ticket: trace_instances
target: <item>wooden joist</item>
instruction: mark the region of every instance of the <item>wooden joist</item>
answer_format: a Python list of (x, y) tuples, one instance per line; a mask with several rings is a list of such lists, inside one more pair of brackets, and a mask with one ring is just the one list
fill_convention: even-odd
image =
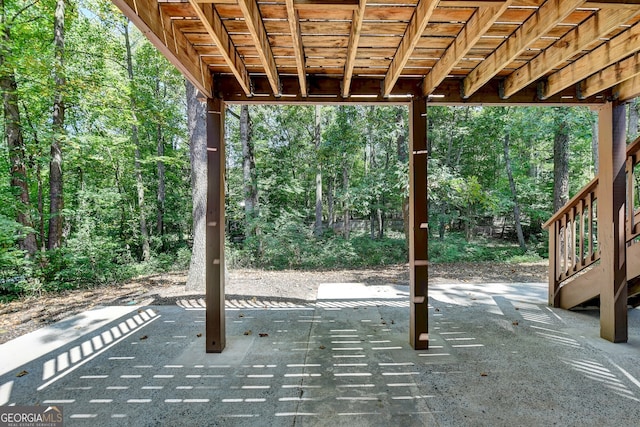
[(629, 100), (640, 96), (640, 76), (636, 76), (617, 85), (612, 89), (612, 93), (613, 97), (621, 102)]
[(237, 51), (227, 32), (217, 11), (213, 5), (205, 4), (200, 4), (193, 0), (189, 0), (194, 10), (208, 34), (216, 45), (220, 53), (228, 66), (247, 96), (251, 96), (251, 87), (249, 75), (243, 60)]
[(272, 87), (273, 93), (278, 96), (281, 90), (279, 77), (275, 60), (271, 48), (258, 5), (256, 0), (238, 0), (238, 4), (244, 16), (246, 24), (253, 39), (259, 56), (267, 76)]
[(429, 95), (447, 76), (453, 68), (469, 51), (488, 30), (509, 5), (512, 1), (504, 1), (490, 7), (480, 7), (466, 24), (462, 31), (458, 34), (456, 38), (426, 76), (423, 82), (423, 95)]
[(300, 25), (298, 13), (294, 6), (294, 0), (286, 0), (287, 11), (292, 40), (292, 45), (296, 62), (297, 73), (300, 83), (300, 92), (303, 97), (307, 96), (306, 65), (303, 43), (302, 42)]
[(431, 15), (438, 3), (438, 0), (420, 0), (417, 5), (394, 57), (389, 66), (383, 85), (383, 95), (388, 97), (394, 86), (409, 58), (419, 41), (429, 21)]
[(623, 22), (629, 18), (629, 11), (620, 9), (604, 9), (594, 14), (581, 24), (577, 26), (529, 62), (512, 73), (504, 80), (502, 97), (507, 98), (528, 85), (534, 82), (552, 69), (581, 51), (594, 41), (608, 34)]
[(585, 55), (569, 65), (549, 76), (547, 80), (543, 85), (541, 92), (541, 98), (543, 99), (553, 95), (563, 89), (578, 82), (612, 64), (639, 50), (640, 50), (640, 22), (609, 41)]
[(347, 97), (349, 96), (351, 81), (353, 75), (353, 71), (361, 33), (364, 16), (364, 11), (366, 6), (367, 0), (359, 0), (359, 6), (353, 13), (353, 17), (350, 30), (349, 43), (346, 60), (344, 68), (344, 75), (342, 87), (342, 96)]
[(614, 64), (591, 76), (580, 83), (578, 94), (581, 99), (586, 98), (600, 92), (605, 89), (640, 75), (640, 51), (624, 60)]
[(163, 20), (158, 3), (153, 0), (113, 0), (114, 4), (122, 11), (165, 57), (185, 75), (200, 92), (206, 95), (211, 94), (213, 85), (211, 76), (190, 42), (187, 41), (183, 34), (165, 26)]
[(545, 34), (559, 22), (563, 20), (577, 8), (583, 4), (585, 0), (548, 0), (528, 19), (488, 57), (466, 76), (463, 85), (463, 97), (468, 98), (515, 59), (533, 42)]

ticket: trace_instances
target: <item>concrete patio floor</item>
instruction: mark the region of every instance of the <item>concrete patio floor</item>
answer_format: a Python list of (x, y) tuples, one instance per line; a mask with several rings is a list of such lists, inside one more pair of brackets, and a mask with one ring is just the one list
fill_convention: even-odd
[(406, 426), (638, 426), (640, 415), (640, 311), (629, 310), (630, 335), (628, 344), (613, 344), (600, 339), (597, 311), (572, 312), (546, 307), (546, 284), (442, 284), (430, 285), (430, 350), (414, 352), (408, 344), (408, 287), (399, 285), (377, 286), (350, 284), (321, 284), (315, 304), (250, 298), (227, 301), (227, 349), (221, 354), (204, 354), (204, 309), (202, 300), (181, 300), (177, 306), (105, 307), (88, 311), (0, 346), (0, 405), (62, 405), (65, 425), (118, 426)]

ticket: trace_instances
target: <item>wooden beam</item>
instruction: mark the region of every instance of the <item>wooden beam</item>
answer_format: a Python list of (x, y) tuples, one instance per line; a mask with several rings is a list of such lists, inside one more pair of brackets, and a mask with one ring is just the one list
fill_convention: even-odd
[(225, 316), (225, 261), (224, 257), (225, 235), (225, 155), (224, 132), (224, 104), (221, 100), (208, 98), (207, 103), (207, 198), (206, 221), (206, 261), (205, 272), (206, 294), (206, 318), (205, 322), (206, 332), (206, 340), (205, 347), (207, 353), (221, 353), (226, 345)]
[(294, 5), (296, 9), (303, 9), (314, 10), (332, 8), (330, 9), (351, 10), (357, 10), (359, 6), (359, 0), (295, 0)]
[(359, 0), (359, 6), (353, 13), (353, 17), (350, 31), (349, 44), (347, 52), (347, 56), (345, 64), (342, 88), (342, 96), (347, 97), (349, 96), (351, 81), (359, 42), (366, 4), (368, 0)]
[(423, 95), (429, 95), (447, 76), (453, 68), (468, 52), (488, 30), (507, 8), (510, 4), (511, 0), (507, 1), (502, 1), (499, 5), (490, 7), (480, 7), (467, 22), (465, 26), (432, 69), (425, 77), (423, 81)]
[(581, 98), (586, 98), (636, 76), (640, 75), (640, 51), (634, 55), (624, 60), (612, 65), (589, 77), (580, 83), (578, 93)]
[(624, 104), (607, 103), (599, 111), (599, 150), (598, 243), (601, 254), (600, 265), (604, 272), (600, 282), (600, 336), (612, 342), (627, 342), (627, 310), (626, 251), (625, 224), (626, 180), (625, 172), (626, 154), (626, 110)]
[(468, 98), (519, 55), (533, 42), (545, 34), (561, 21), (583, 4), (585, 0), (548, 0), (533, 14), (507, 39), (488, 57), (472, 70), (464, 80), (463, 87), (463, 97)]
[(438, 4), (438, 0), (419, 0), (394, 57), (390, 65), (383, 84), (383, 95), (388, 96), (391, 92), (394, 86), (409, 58), (419, 41), (428, 23), (431, 14)]
[(251, 96), (251, 88), (250, 79), (244, 63), (228, 34), (217, 11), (213, 5), (207, 4), (200, 4), (193, 0), (188, 0), (208, 34), (213, 40), (228, 66), (247, 96)]
[(281, 90), (280, 85), (280, 79), (278, 73), (276, 64), (259, 8), (256, 0), (239, 0), (238, 4), (244, 16), (247, 25), (255, 44), (260, 59), (272, 88), (274, 95), (278, 96)]
[(627, 101), (640, 96), (640, 76), (636, 76), (615, 86), (612, 90), (612, 96), (620, 102)]
[(604, 276), (604, 271), (600, 266), (596, 266), (580, 275), (574, 276), (573, 280), (565, 284), (557, 290), (557, 294), (554, 297), (554, 307), (559, 307), (565, 309), (571, 309), (577, 306), (593, 299), (600, 295), (601, 287), (601, 282)]
[(636, 23), (633, 27), (613, 38), (611, 40), (578, 59), (569, 65), (549, 76), (546, 82), (542, 83), (541, 98), (543, 99), (554, 94), (563, 89), (580, 81), (602, 69), (640, 50), (640, 23)]
[[(216, 88), (227, 103), (239, 103), (262, 104), (278, 102), (286, 104), (304, 103), (308, 104), (319, 103), (325, 104), (338, 103), (367, 103), (406, 104), (410, 97), (420, 96), (422, 92), (421, 83), (423, 78), (409, 77), (401, 77), (397, 82), (390, 96), (384, 98), (380, 91), (382, 78), (352, 77), (350, 96), (346, 98), (340, 96), (342, 88), (342, 76), (323, 76), (307, 75), (308, 98), (301, 97), (298, 76), (281, 76), (282, 94), (279, 98), (273, 96), (269, 82), (265, 76), (254, 76), (252, 80), (253, 96), (248, 98), (233, 76), (227, 75), (215, 75)], [(611, 95), (607, 92), (582, 100), (578, 99), (575, 85), (568, 88), (545, 100), (539, 100), (536, 86), (528, 86), (507, 100), (500, 97), (498, 93), (499, 80), (491, 80), (471, 97), (466, 99), (462, 98), (460, 91), (461, 80), (445, 79), (429, 99), (429, 104), (450, 105), (509, 105), (534, 106), (542, 104), (552, 106), (589, 105), (603, 105)]]
[[(205, 64), (203, 64), (197, 53), (181, 32), (165, 28), (158, 4), (151, 0), (113, 0), (114, 4), (123, 12), (150, 41), (203, 95), (210, 96), (212, 92), (212, 76)], [(177, 45), (185, 46), (187, 49), (177, 49)], [(175, 36), (176, 42), (172, 42)]]
[(589, 7), (604, 7), (627, 6), (640, 6), (640, 0), (597, 0), (593, 1), (588, 2)]
[(298, 76), (300, 83), (300, 90), (302, 97), (307, 97), (307, 89), (306, 70), (304, 49), (302, 41), (301, 32), (298, 14), (294, 6), (294, 0), (286, 0), (287, 13), (291, 34), (295, 59), (296, 59), (296, 65)]
[(410, 344), (415, 349), (428, 349), (429, 344), (428, 323), (428, 233), (427, 172), (428, 155), (427, 134), (426, 102), (424, 98), (416, 98), (411, 102), (410, 113), (409, 180), (409, 252), (410, 274)]
[(616, 9), (603, 9), (593, 15), (565, 35), (526, 64), (508, 76), (504, 81), (502, 92), (503, 97), (508, 98), (518, 91), (541, 77), (561, 63), (569, 59), (599, 38), (604, 37), (623, 22), (630, 17), (628, 10)]

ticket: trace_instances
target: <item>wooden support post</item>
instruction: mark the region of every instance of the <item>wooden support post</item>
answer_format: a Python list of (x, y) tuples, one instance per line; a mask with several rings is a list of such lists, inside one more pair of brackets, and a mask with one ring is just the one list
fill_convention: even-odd
[(600, 313), (601, 337), (613, 342), (626, 342), (628, 337), (627, 322), (626, 243), (625, 238), (625, 210), (626, 188), (625, 165), (626, 160), (625, 119), (625, 105), (608, 103), (599, 110), (599, 177), (598, 200), (598, 223), (599, 245), (601, 253), (601, 267), (604, 273), (600, 293)]
[(206, 353), (221, 353), (226, 345), (225, 328), (225, 292), (224, 288), (225, 272), (224, 252), (225, 234), (224, 208), (225, 204), (224, 178), (225, 174), (224, 133), (224, 103), (219, 99), (207, 99), (207, 177), (208, 187), (207, 192), (206, 229)]
[(548, 298), (548, 305), (555, 307), (560, 307), (560, 298), (558, 278), (558, 271), (560, 267), (560, 257), (557, 238), (558, 232), (558, 225), (557, 221), (553, 221), (549, 228), (549, 271), (548, 275), (549, 285), (548, 289), (549, 293)]
[(416, 98), (411, 102), (410, 113), (409, 182), (409, 250), (410, 272), (410, 343), (414, 349), (428, 349), (429, 338), (428, 333), (428, 230), (427, 191), (427, 162), (428, 158), (427, 145), (427, 129), (426, 102), (424, 98)]

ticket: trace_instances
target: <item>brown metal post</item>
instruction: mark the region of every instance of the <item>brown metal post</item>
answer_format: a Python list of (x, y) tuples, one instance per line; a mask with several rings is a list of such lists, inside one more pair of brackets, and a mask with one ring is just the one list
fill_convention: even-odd
[(207, 99), (207, 175), (208, 187), (207, 191), (206, 232), (206, 353), (221, 353), (226, 345), (225, 328), (225, 292), (224, 288), (225, 274), (224, 252), (225, 230), (224, 210), (225, 204), (224, 178), (225, 174), (224, 129), (224, 103), (219, 99)]
[(601, 267), (604, 273), (600, 295), (600, 337), (613, 342), (626, 342), (628, 338), (627, 321), (626, 243), (625, 238), (625, 210), (626, 188), (625, 165), (626, 158), (625, 117), (625, 105), (608, 103), (599, 110), (599, 156), (598, 227), (599, 246), (601, 253)]
[(409, 250), (410, 272), (410, 343), (415, 350), (428, 349), (429, 340), (428, 331), (428, 235), (427, 186), (427, 162), (428, 158), (427, 145), (427, 129), (426, 102), (424, 98), (414, 98), (410, 107), (409, 188)]

